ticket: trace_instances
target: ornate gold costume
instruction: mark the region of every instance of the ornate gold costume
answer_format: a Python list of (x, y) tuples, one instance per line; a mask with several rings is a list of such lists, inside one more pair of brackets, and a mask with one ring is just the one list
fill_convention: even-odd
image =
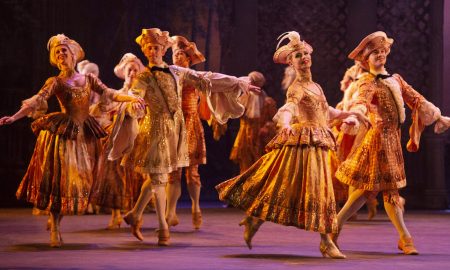
[(186, 125), (187, 135), (188, 150), (189, 156), (189, 165), (193, 165), (206, 164), (206, 147), (204, 135), (204, 131), (199, 115), (198, 110), (199, 94), (198, 90), (191, 86), (184, 86), (182, 94), (182, 108), (185, 121)]
[(127, 158), (134, 163), (138, 172), (150, 174), (151, 173), (165, 174), (177, 170), (178, 167), (184, 167), (189, 165), (189, 159), (188, 150), (186, 142), (186, 134), (185, 123), (181, 107), (181, 93), (177, 93), (177, 82), (171, 73), (167, 73), (162, 71), (151, 71), (149, 69), (139, 74), (131, 87), (133, 94), (140, 96), (144, 99), (147, 104), (147, 111), (139, 126), (139, 131), (135, 141), (136, 146)]
[(287, 137), (280, 133), (265, 147), (269, 152), (263, 156), (246, 171), (240, 175), (216, 186), (220, 199), (228, 202), (232, 205), (245, 211), (247, 215), (289, 226), (295, 226), (302, 229), (324, 233), (337, 232), (337, 227), (335, 203), (330, 167), (328, 160), (328, 150), (336, 148), (334, 138), (327, 125), (328, 111), (328, 105), (325, 97), (322, 93), (318, 95), (300, 87), (299, 83), (295, 82), (289, 88), (287, 94), (287, 103), (278, 111), (277, 115), (286, 111), (292, 112), (293, 117), (291, 123), (292, 133)]
[[(367, 112), (371, 122), (371, 126), (358, 146), (354, 148), (347, 158), (337, 170), (336, 177), (345, 184), (369, 191), (383, 191), (396, 190), (406, 186), (406, 179), (401, 144), (400, 125), (404, 120), (404, 113), (403, 102), (420, 114), (425, 122), (430, 123), (435, 121), (434, 111), (435, 107), (424, 99), (421, 95), (410, 86), (397, 74), (387, 79), (377, 79), (373, 74), (365, 74), (358, 82), (359, 95), (355, 104), (356, 108)], [(429, 114), (431, 119), (426, 119)]]
[(91, 75), (86, 75), (86, 82), (84, 87), (74, 87), (64, 82), (58, 77), (49, 78), (38, 94), (29, 99), (24, 101), (24, 106), (29, 106), (36, 112), (46, 107), (46, 100), (55, 94), (61, 107), (61, 112), (50, 113), (39, 118), (32, 123), (32, 129), (38, 136), (33, 155), (26, 173), (16, 193), (17, 198), (22, 198), (32, 203), (41, 210), (47, 210), (65, 215), (70, 214), (83, 214), (87, 206), (96, 166), (97, 155), (99, 148), (99, 138), (106, 136), (105, 132), (100, 126), (89, 114), (89, 100), (90, 92), (94, 91), (101, 95), (106, 96), (112, 99), (114, 92), (108, 89), (95, 77)]

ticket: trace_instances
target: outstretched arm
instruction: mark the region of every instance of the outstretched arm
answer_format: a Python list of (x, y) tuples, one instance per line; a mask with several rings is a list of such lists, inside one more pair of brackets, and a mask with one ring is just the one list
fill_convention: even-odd
[(361, 122), (367, 126), (370, 125), (370, 121), (365, 115), (358, 111), (343, 111), (338, 109), (332, 108), (334, 107), (329, 106), (329, 115), (330, 119), (343, 119), (343, 123), (345, 123), (348, 125), (354, 125), (358, 123), (356, 122)]
[(11, 124), (16, 121), (22, 118), (31, 113), (33, 109), (32, 108), (27, 106), (23, 106), (22, 108), (13, 115), (11, 116), (5, 116), (1, 118), (0, 119), (0, 126), (4, 125)]

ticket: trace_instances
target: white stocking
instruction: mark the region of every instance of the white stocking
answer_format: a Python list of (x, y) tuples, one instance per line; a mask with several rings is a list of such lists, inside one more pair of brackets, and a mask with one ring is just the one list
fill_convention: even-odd
[(154, 184), (155, 195), (156, 205), (156, 212), (159, 223), (159, 229), (162, 230), (166, 230), (168, 229), (168, 225), (165, 218), (166, 204), (166, 185), (165, 183), (161, 183), (159, 184)]

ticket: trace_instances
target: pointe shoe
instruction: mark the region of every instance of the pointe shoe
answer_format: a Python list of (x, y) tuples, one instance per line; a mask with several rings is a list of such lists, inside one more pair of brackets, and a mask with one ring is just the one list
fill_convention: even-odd
[(345, 255), (341, 253), (337, 247), (331, 242), (327, 243), (323, 242), (320, 243), (320, 247), (319, 249), (321, 253), (324, 258), (328, 256), (329, 257), (335, 259), (345, 259), (346, 257)]
[(123, 221), (123, 218), (121, 216), (117, 216), (113, 218), (112, 218), (109, 223), (106, 229), (110, 230), (115, 229), (120, 229), (122, 221)]
[(251, 216), (246, 216), (239, 224), (239, 226), (245, 225), (244, 236), (244, 240), (246, 243), (249, 249), (252, 249), (252, 239), (258, 230), (260, 225), (258, 225), (254, 224), (253, 219)]
[(61, 235), (59, 230), (51, 230), (50, 239), (50, 247), (54, 248), (58, 248), (62, 246), (63, 243)]
[(138, 239), (138, 240), (143, 241), (144, 239), (140, 230), (142, 224), (142, 220), (138, 220), (132, 213), (133, 212), (128, 212), (123, 218), (124, 221), (129, 225), (130, 225), (132, 234)]
[(202, 224), (202, 216), (200, 211), (196, 212), (193, 212), (192, 215), (192, 222), (194, 229), (198, 230), (198, 228), (199, 230)]
[(179, 220), (176, 214), (174, 215), (170, 218), (166, 218), (166, 221), (169, 227), (172, 226), (173, 226), (173, 227), (178, 225), (179, 224)]
[(409, 255), (417, 255), (419, 254), (417, 250), (414, 245), (413, 240), (411, 237), (408, 237), (401, 239), (398, 242), (398, 249), (402, 251), (403, 251), (404, 254)]
[(169, 246), (170, 244), (169, 240), (170, 238), (170, 234), (169, 229), (159, 229), (158, 231), (157, 229), (158, 237), (158, 246)]

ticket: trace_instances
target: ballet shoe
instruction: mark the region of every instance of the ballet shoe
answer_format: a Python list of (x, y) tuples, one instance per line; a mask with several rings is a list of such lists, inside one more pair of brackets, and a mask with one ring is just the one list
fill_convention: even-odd
[(169, 227), (172, 226), (173, 226), (173, 227), (178, 225), (179, 224), (179, 220), (176, 214), (174, 215), (170, 218), (166, 218), (166, 221)]
[(116, 229), (120, 229), (122, 221), (123, 221), (123, 218), (120, 216), (115, 216), (115, 217), (111, 219), (107, 227), (105, 228), (109, 230)]
[(131, 232), (138, 240), (143, 241), (144, 239), (142, 234), (140, 230), (142, 223), (142, 221), (137, 219), (132, 213), (133, 212), (128, 212), (123, 218), (123, 219), (131, 228)]
[(322, 241), (321, 240), (319, 249), (321, 253), (324, 258), (328, 256), (329, 257), (333, 259), (345, 259), (346, 257), (345, 255), (341, 253), (337, 247), (331, 242), (326, 243)]
[(200, 229), (200, 228), (202, 224), (202, 216), (200, 211), (196, 212), (193, 212), (192, 215), (192, 220), (193, 228), (197, 230)]
[(239, 226), (245, 225), (244, 236), (244, 241), (245, 241), (248, 248), (251, 249), (252, 249), (252, 239), (258, 230), (260, 225), (255, 225), (251, 216), (246, 216), (239, 224)]
[(414, 245), (413, 240), (411, 237), (407, 237), (399, 239), (398, 244), (398, 249), (402, 251), (403, 251), (404, 254), (409, 255), (417, 255), (419, 254), (417, 250)]
[(170, 244), (169, 239), (170, 241), (170, 234), (169, 229), (159, 229), (158, 231), (157, 229), (158, 239), (158, 246), (169, 246)]
[(62, 246), (63, 243), (60, 231), (58, 230), (51, 230), (50, 237), (50, 247), (54, 248), (58, 248)]

